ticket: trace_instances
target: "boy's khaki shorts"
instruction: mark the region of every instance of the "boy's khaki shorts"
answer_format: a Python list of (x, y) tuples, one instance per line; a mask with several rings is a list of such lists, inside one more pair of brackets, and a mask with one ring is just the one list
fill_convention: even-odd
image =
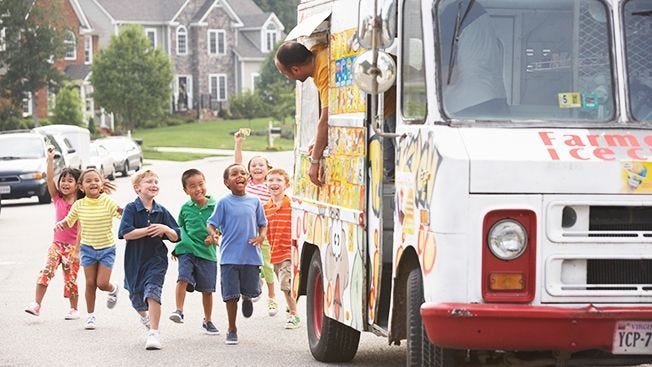
[(275, 273), (278, 279), (280, 286), (281, 291), (287, 292), (291, 291), (292, 266), (290, 260), (286, 260), (280, 263), (273, 264)]

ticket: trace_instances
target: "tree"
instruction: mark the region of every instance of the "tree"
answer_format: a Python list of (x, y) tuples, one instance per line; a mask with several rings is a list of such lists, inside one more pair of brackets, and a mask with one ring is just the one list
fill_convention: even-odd
[(278, 72), (274, 63), (274, 53), (272, 52), (266, 58), (261, 67), (259, 79), (256, 86), (256, 90), (265, 105), (265, 111), (269, 111), (269, 115), (280, 121), (295, 115), (295, 92), (296, 82), (291, 81)]
[[(0, 29), (4, 29), (4, 36), (0, 43), (4, 50), (0, 54), (0, 70), (6, 69), (5, 75), (0, 75), (0, 96), (10, 102), (4, 106), (4, 113), (15, 115), (20, 113), (23, 100), (30, 92), (34, 96), (36, 92), (47, 86), (50, 90), (56, 91), (64, 78), (63, 74), (55, 68), (52, 60), (60, 58), (63, 54), (63, 36), (64, 28), (60, 26), (60, 20), (54, 14), (61, 14), (57, 10), (54, 2), (35, 2), (23, 0), (0, 0)], [(33, 108), (35, 112), (36, 98), (32, 98)], [(36, 113), (33, 117), (36, 123)]]
[(300, 0), (253, 0), (263, 11), (268, 12), (273, 11), (286, 28), (286, 33), (295, 26), (297, 21), (296, 18), (297, 10), (297, 6)]
[(261, 115), (263, 113), (264, 105), (259, 95), (248, 91), (233, 97), (230, 102), (230, 112), (234, 118), (242, 118), (250, 120)]
[(110, 112), (116, 114), (124, 130), (129, 130), (142, 126), (146, 121), (154, 119), (163, 115), (168, 107), (171, 93), (170, 86), (173, 79), (170, 60), (164, 52), (153, 47), (146, 36), (142, 27), (135, 25), (126, 25), (117, 36), (113, 36), (108, 47), (100, 52), (92, 66), (91, 82), (94, 87), (93, 97), (96, 102)]
[(79, 92), (75, 87), (65, 87), (60, 90), (56, 97), (56, 103), (51, 121), (55, 124), (63, 124), (81, 126), (83, 121), (82, 108)]

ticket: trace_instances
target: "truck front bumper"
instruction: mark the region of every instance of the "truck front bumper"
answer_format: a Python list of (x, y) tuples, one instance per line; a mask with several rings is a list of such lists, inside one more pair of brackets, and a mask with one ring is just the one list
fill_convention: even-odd
[(423, 324), (429, 339), (432, 343), (444, 347), (461, 349), (520, 350), (543, 350), (576, 351), (592, 349), (611, 351), (614, 340), (615, 329), (617, 321), (652, 321), (652, 307), (599, 307), (592, 305), (580, 308), (503, 304), (480, 304), (446, 303), (442, 304), (424, 303), (421, 308)]

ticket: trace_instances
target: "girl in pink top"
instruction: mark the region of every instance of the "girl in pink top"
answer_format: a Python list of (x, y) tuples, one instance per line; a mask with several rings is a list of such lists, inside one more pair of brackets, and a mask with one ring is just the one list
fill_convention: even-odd
[[(257, 197), (263, 204), (267, 202), (271, 196), (266, 183), (266, 176), (271, 166), (266, 158), (262, 156), (254, 156), (249, 161), (247, 167), (249, 174), (249, 178), (245, 190), (247, 194)], [(266, 238), (261, 246), (263, 264), (261, 268), (261, 276), (267, 285), (268, 291), (268, 315), (275, 316), (278, 310), (278, 303), (275, 297), (274, 282), (275, 275), (273, 266), (270, 261), (271, 254), (269, 241)], [(235, 163), (242, 164), (242, 146), (245, 136), (240, 130), (234, 134), (235, 147), (234, 152)]]
[[(53, 241), (48, 250), (47, 262), (38, 275), (34, 302), (30, 303), (24, 310), (28, 313), (36, 316), (40, 314), (41, 304), (50, 281), (54, 275), (57, 268), (61, 263), (64, 277), (64, 297), (69, 299), (70, 305), (70, 310), (65, 316), (66, 320), (78, 319), (78, 295), (77, 276), (80, 265), (79, 256), (79, 237), (78, 226), (76, 225), (71, 228), (61, 229), (55, 229)], [(73, 203), (84, 195), (79, 188), (78, 184), (80, 173), (79, 169), (63, 168), (58, 180), (58, 189), (54, 179), (54, 147), (50, 146), (48, 150), (47, 165), (47, 187), (55, 208), (56, 222), (66, 217)]]

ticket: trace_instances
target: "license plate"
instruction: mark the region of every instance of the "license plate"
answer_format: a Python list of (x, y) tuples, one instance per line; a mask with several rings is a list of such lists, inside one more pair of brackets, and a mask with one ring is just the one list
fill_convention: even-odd
[(652, 354), (652, 321), (618, 321), (615, 328), (612, 349), (612, 353), (617, 354)]
[(9, 194), (11, 191), (11, 187), (9, 186), (0, 186), (0, 194)]

